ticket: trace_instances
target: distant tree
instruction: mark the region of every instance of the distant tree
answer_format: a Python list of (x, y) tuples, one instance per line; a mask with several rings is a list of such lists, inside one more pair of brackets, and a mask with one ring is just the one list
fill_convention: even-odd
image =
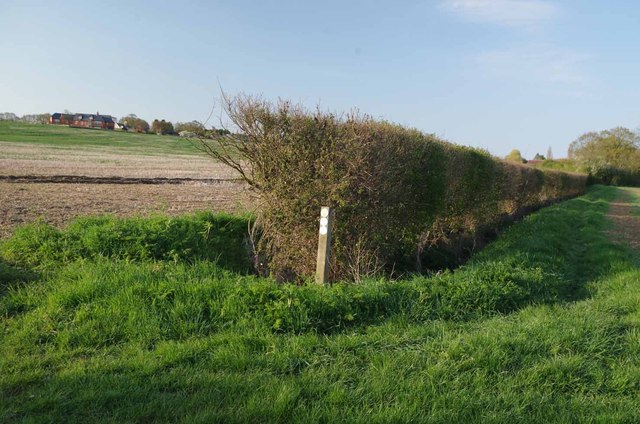
[(10, 112), (6, 112), (4, 113), (0, 113), (0, 120), (4, 120), (13, 121), (19, 120), (19, 117), (15, 114)]
[(215, 132), (219, 135), (229, 135), (232, 133), (227, 129), (214, 129)]
[(39, 114), (38, 117), (38, 123), (43, 124), (48, 124), (51, 116), (51, 114), (47, 113), (43, 113), (45, 114)]
[(537, 152), (534, 158), (534, 160), (544, 160), (546, 159), (545, 156), (538, 153)]
[(515, 162), (522, 163), (526, 163), (527, 161), (522, 157), (521, 152), (517, 149), (513, 149), (505, 158), (505, 160)]
[(152, 131), (159, 135), (164, 135), (173, 134), (175, 133), (173, 125), (171, 122), (163, 120), (157, 120), (157, 119), (153, 121), (152, 126)]
[(200, 136), (206, 136), (206, 130), (204, 125), (198, 121), (195, 120), (190, 122), (180, 122), (176, 123), (174, 127), (177, 134), (184, 131), (188, 132), (193, 133)]
[(549, 160), (553, 160), (553, 154), (551, 146), (549, 146), (547, 152), (546, 158)]
[(21, 117), (20, 120), (27, 123), (36, 124), (47, 124), (49, 121), (50, 114), (46, 113), (47, 114), (28, 114)]
[(150, 128), (148, 122), (143, 119), (139, 118), (134, 114), (130, 114), (120, 119), (119, 124), (124, 125), (133, 130), (141, 133), (148, 132)]
[(573, 159), (580, 165), (581, 169), (587, 172), (601, 182), (615, 184), (636, 184), (640, 179), (640, 135), (624, 127), (618, 127), (613, 129), (597, 132), (591, 132), (584, 134), (570, 144), (568, 152), (569, 158)]

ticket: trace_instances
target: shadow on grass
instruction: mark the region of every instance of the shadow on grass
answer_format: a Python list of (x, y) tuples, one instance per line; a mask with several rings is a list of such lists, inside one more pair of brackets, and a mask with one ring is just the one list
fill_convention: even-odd
[(6, 262), (4, 259), (0, 258), (0, 296), (2, 296), (10, 286), (16, 287), (14, 286), (37, 280), (41, 277), (38, 273), (15, 266)]

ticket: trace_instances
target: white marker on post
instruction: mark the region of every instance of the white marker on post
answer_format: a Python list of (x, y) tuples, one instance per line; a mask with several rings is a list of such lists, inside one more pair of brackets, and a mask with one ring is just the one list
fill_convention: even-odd
[(331, 229), (333, 218), (333, 211), (328, 207), (322, 207), (320, 214), (319, 236), (316, 273), (316, 283), (321, 284), (326, 284), (328, 281), (331, 235)]

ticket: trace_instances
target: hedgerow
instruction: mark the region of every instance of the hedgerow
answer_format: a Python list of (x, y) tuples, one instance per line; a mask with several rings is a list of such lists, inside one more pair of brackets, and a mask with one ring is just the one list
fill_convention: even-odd
[(454, 145), (432, 135), (355, 113), (343, 116), (319, 111), (311, 112), (283, 100), (276, 105), (252, 97), (239, 96), (227, 101), (227, 113), (242, 134), (241, 138), (227, 137), (205, 145), (210, 155), (237, 170), (261, 198), (256, 224), (261, 236), (256, 242), (257, 269), (282, 281), (312, 274), (315, 268), (318, 211), (321, 206), (332, 206), (336, 211), (330, 267), (332, 278), (357, 280), (381, 269), (421, 271), (439, 265), (433, 261), (439, 253), (458, 261), (504, 223), (547, 204), (584, 193), (587, 176), (537, 169), (501, 161), (482, 150)]

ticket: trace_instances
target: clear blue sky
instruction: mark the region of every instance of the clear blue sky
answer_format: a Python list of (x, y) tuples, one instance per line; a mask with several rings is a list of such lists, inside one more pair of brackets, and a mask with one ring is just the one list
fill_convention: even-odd
[(621, 126), (637, 129), (640, 124), (640, 1), (467, 0), (401, 1), (295, 1), (291, 0), (237, 1), (56, 1), (0, 0), (0, 111), (21, 114), (61, 111), (96, 112), (121, 116), (132, 112), (148, 120), (159, 118), (174, 121), (205, 120), (221, 87), (228, 93), (260, 94), (269, 99), (285, 98), (337, 112), (358, 108), (362, 112), (441, 136), (456, 143), (481, 147), (501, 157), (516, 147), (528, 158), (552, 145), (555, 157), (565, 156), (568, 144), (583, 132)]

